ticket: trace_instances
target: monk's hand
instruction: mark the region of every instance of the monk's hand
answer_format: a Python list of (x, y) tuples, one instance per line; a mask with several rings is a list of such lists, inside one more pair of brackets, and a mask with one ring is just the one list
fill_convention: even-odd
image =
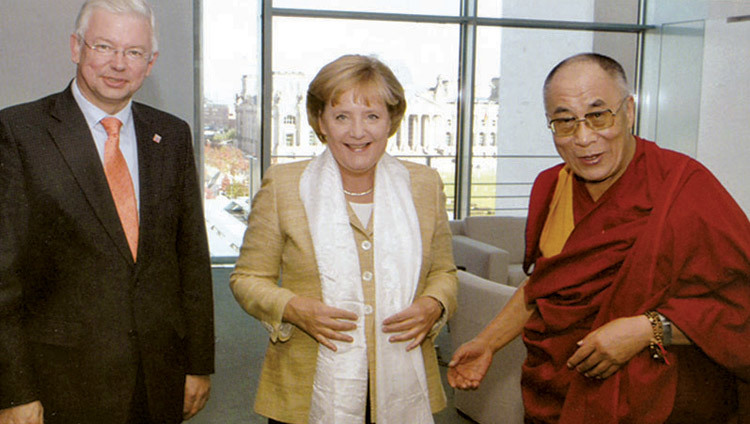
[(636, 316), (616, 319), (591, 332), (578, 343), (578, 350), (568, 359), (567, 366), (590, 378), (605, 379), (611, 376), (642, 350), (648, 346), (652, 336), (651, 326), (646, 316)]
[(447, 374), (448, 382), (452, 387), (464, 390), (473, 390), (478, 388), (492, 362), (493, 357), (493, 353), (488, 343), (480, 339), (476, 338), (463, 344), (457, 349), (448, 365), (449, 368)]
[(43, 424), (43, 408), (40, 401), (35, 401), (30, 403), (20, 405), (4, 409), (0, 409), (0, 423), (5, 424)]
[(407, 347), (407, 351), (414, 349), (422, 343), (431, 330), (436, 321), (440, 318), (443, 309), (439, 301), (434, 298), (427, 296), (417, 298), (408, 308), (387, 318), (383, 322), (382, 331), (386, 333), (399, 333), (388, 338), (391, 343), (412, 340)]
[(206, 375), (186, 375), (183, 411), (183, 420), (188, 420), (194, 416), (203, 409), (210, 396), (210, 391), (211, 385), (210, 376)]
[(329, 306), (319, 300), (302, 296), (294, 296), (287, 304), (283, 313), (283, 320), (293, 324), (307, 333), (321, 344), (334, 351), (338, 350), (332, 340), (347, 342), (352, 342), (354, 338), (341, 332), (357, 329), (356, 323), (352, 322), (358, 320), (358, 316), (353, 312)]

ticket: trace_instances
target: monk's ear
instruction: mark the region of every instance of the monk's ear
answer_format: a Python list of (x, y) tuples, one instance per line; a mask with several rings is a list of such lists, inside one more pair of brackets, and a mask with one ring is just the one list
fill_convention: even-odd
[(626, 101), (626, 113), (628, 121), (628, 126), (629, 128), (633, 128), (635, 121), (635, 103), (634, 96), (630, 95)]

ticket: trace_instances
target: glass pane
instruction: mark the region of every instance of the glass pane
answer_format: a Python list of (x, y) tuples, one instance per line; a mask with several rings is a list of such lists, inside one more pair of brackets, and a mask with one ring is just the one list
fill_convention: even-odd
[(659, 80), (656, 121), (656, 138), (660, 146), (678, 151), (696, 157), (698, 141), (700, 116), (705, 22), (700, 21), (663, 24), (661, 38), (661, 55), (659, 67)]
[(461, 0), (380, 0), (376, 1), (368, 0), (320, 0), (313, 2), (306, 0), (273, 0), (273, 8), (286, 8), (320, 10), (354, 11), (359, 12), (396, 13), (411, 14), (434, 15), (457, 16), (460, 12), (460, 6)]
[(638, 24), (639, 0), (537, 0), (533, 1), (523, 0), (478, 0), (478, 15), (482, 17), (528, 19), (606, 23)]
[(274, 92), (272, 164), (311, 157), (325, 149), (308, 124), (305, 111), (305, 97), (308, 84), (322, 66), (342, 55), (355, 53), (376, 56), (391, 68), (404, 87), (407, 99), (407, 109), (399, 131), (390, 139), (387, 151), (393, 156), (429, 165), (439, 171), (446, 186), (449, 209), (453, 207), (454, 190), (456, 131), (457, 68), (459, 29), (457, 25), (403, 23), (317, 19), (311, 18), (275, 18), (273, 25), (273, 88)]
[(548, 72), (561, 60), (576, 53), (592, 51), (613, 57), (623, 65), (632, 84), (635, 73), (637, 35), (600, 32), (481, 27), (478, 31), (472, 158), (471, 215), (526, 215), (528, 200), (532, 183), (539, 172), (561, 161), (555, 149), (550, 132), (547, 128), (542, 96), (542, 86)]
[(201, 118), (203, 127), (205, 214), (211, 254), (214, 258), (237, 257), (244, 232), (249, 206), (250, 187), (257, 186), (260, 173), (257, 148), (260, 138), (258, 109), (257, 105), (259, 81), (258, 73), (259, 65), (257, 37), (258, 6), (257, 1), (236, 0), (213, 0), (203, 2), (203, 113)]

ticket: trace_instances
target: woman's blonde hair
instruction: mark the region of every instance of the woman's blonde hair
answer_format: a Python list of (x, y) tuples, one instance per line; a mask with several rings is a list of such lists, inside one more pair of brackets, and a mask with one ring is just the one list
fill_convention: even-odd
[(344, 55), (324, 66), (317, 74), (308, 87), (306, 104), (308, 121), (311, 126), (321, 141), (326, 142), (325, 137), (321, 132), (319, 120), (327, 104), (335, 105), (342, 94), (351, 89), (355, 90), (355, 99), (364, 101), (368, 105), (373, 101), (382, 100), (386, 106), (389, 113), (390, 121), (389, 137), (397, 132), (407, 107), (403, 88), (391, 70), (384, 64), (376, 58), (362, 55)]

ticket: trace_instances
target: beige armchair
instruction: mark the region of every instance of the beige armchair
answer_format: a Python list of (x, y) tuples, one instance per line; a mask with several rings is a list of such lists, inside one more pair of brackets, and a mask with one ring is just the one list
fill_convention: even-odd
[[(520, 387), (521, 367), (526, 355), (526, 350), (520, 336), (495, 354), (493, 362), (479, 388), (474, 391), (454, 390), (454, 406), (464, 414), (481, 424), (522, 424), (524, 413)], [(515, 292), (516, 288), (494, 282), (463, 271), (458, 271), (459, 286), (457, 311), (450, 321), (451, 346), (455, 349), (478, 334), (502, 308)]]
[(525, 246), (525, 234), (526, 218), (522, 217), (492, 216), (471, 216), (461, 220), (450, 221), (450, 225), (453, 236), (453, 245), (454, 259), (458, 267), (471, 273), (493, 281), (517, 287), (526, 277), (522, 268)]

